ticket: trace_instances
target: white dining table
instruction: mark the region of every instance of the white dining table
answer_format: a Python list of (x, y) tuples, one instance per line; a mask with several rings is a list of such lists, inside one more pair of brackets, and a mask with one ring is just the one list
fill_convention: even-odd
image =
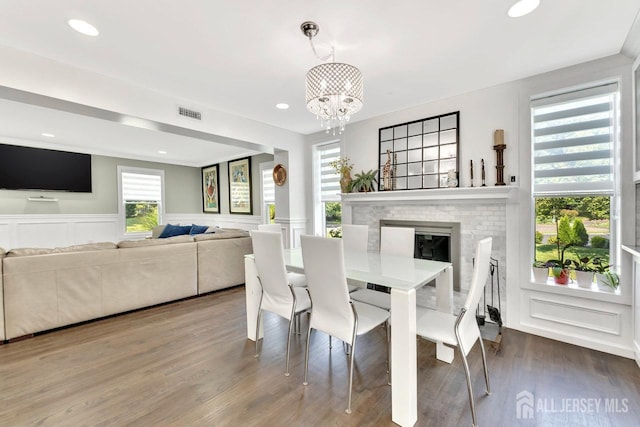
[[(417, 421), (417, 354), (416, 331), (416, 290), (435, 279), (436, 286), (437, 310), (452, 314), (453, 290), (452, 275), (453, 269), (451, 263), (382, 254), (375, 252), (355, 252), (345, 251), (345, 265), (347, 278), (361, 282), (381, 285), (391, 288), (391, 305), (392, 421), (400, 426), (413, 426)], [(255, 341), (257, 313), (261, 295), (253, 254), (245, 255), (245, 274), (247, 321), (247, 337)], [(285, 249), (285, 263), (289, 271), (304, 272), (301, 249)], [(441, 343), (437, 343), (437, 359), (452, 363), (454, 350)], [(259, 332), (259, 339), (263, 336), (262, 328)]]

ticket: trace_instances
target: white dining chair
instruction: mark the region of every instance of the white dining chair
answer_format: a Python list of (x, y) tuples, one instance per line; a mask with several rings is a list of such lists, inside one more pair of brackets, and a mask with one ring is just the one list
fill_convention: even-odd
[(280, 224), (272, 223), (268, 224), (259, 224), (258, 226), (258, 230), (261, 231), (266, 231), (282, 233), (282, 229)]
[[(408, 227), (381, 227), (380, 248), (380, 254), (394, 255), (414, 258), (414, 249), (415, 229)], [(371, 289), (360, 289), (351, 293), (351, 298), (354, 300), (377, 306), (386, 310), (390, 310), (391, 306), (391, 299), (388, 293)]]
[[(367, 304), (350, 301), (345, 272), (343, 240), (303, 235), (301, 239), (303, 262), (308, 282), (308, 288), (313, 306), (309, 323), (305, 356), (305, 368), (304, 385), (308, 386), (308, 366), (311, 330), (323, 331), (330, 336), (337, 338), (350, 345), (348, 400), (346, 412), (351, 414), (351, 402), (354, 361), (356, 350), (356, 337), (372, 330), (383, 323), (388, 326), (389, 312)], [(389, 352), (389, 342), (387, 334), (387, 365)]]
[[(297, 287), (306, 287), (306, 279), (304, 274), (293, 272), (287, 271), (288, 282)], [(280, 233), (281, 237), (281, 242), (284, 249), (284, 244), (283, 240), (284, 238), (284, 234), (281, 225), (273, 223), (271, 224), (258, 224), (258, 231), (262, 231), (275, 232)]]
[(289, 376), (289, 365), (290, 343), (295, 317), (311, 308), (311, 302), (306, 288), (293, 286), (289, 281), (285, 267), (284, 254), (280, 233), (261, 231), (252, 231), (252, 238), (253, 250), (258, 277), (258, 281), (262, 289), (262, 293), (258, 309), (258, 315), (256, 325), (256, 352), (255, 357), (259, 356), (258, 348), (260, 324), (263, 311), (269, 311), (289, 320), (286, 351), (286, 365), (285, 376)]
[(457, 347), (461, 355), (466, 378), (473, 425), (477, 426), (475, 406), (467, 357), (474, 344), (479, 341), (481, 350), (486, 386), (486, 393), (490, 395), (490, 388), (485, 349), (475, 315), (478, 304), (483, 293), (489, 270), (492, 241), (491, 237), (480, 240), (477, 244), (471, 285), (464, 305), (460, 312), (457, 316), (447, 313), (437, 311), (422, 307), (417, 307), (416, 319), (417, 325), (417, 335), (434, 342), (441, 343), (453, 347)]
[[(368, 225), (342, 224), (342, 231), (343, 247), (345, 251), (367, 252), (368, 246)], [(359, 281), (348, 279), (349, 288), (349, 293), (354, 292), (360, 289), (366, 288), (367, 284), (366, 282)]]
[(345, 251), (351, 251), (366, 252), (368, 248), (368, 225), (342, 224), (342, 232), (343, 246)]

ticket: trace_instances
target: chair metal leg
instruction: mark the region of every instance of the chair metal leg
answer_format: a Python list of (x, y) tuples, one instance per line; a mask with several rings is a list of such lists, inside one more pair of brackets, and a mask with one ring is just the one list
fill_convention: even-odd
[(332, 337), (333, 336), (329, 335), (329, 348), (332, 349)]
[(467, 384), (470, 405), (472, 417), (472, 426), (477, 427), (477, 421), (476, 417), (475, 404), (473, 395), (472, 386), (469, 368), (466, 356), (464, 351), (462, 347), (458, 345), (458, 348), (462, 357), (463, 365), (464, 367)]
[(482, 337), (479, 337), (480, 346), (482, 355), (483, 365), (485, 378), (486, 388), (486, 393), (487, 395), (491, 395), (490, 385), (488, 372), (486, 355)]
[(259, 334), (261, 318), (262, 314), (261, 310), (262, 298), (262, 294), (260, 300), (260, 301), (257, 312), (256, 326), (255, 343), (255, 353), (254, 357), (259, 357), (258, 349), (259, 341)]
[[(285, 376), (289, 376), (289, 362), (290, 348), (291, 336), (293, 332), (293, 328), (295, 319), (293, 312), (289, 322), (289, 323), (286, 352), (286, 365)], [(295, 304), (293, 308), (292, 310), (295, 310)]]
[(356, 341), (355, 343), (355, 336), (353, 343), (351, 346), (350, 359), (349, 372), (349, 376), (348, 405), (346, 411), (347, 415), (352, 413), (351, 409), (352, 393), (353, 373), (354, 363), (355, 347)]
[(391, 354), (390, 341), (391, 333), (389, 321), (387, 320), (384, 324), (386, 336), (387, 344), (387, 361), (388, 385), (391, 385)]
[(354, 362), (356, 343), (358, 323), (358, 319), (357, 312), (355, 306), (351, 305), (352, 311), (354, 315), (354, 325), (352, 335), (352, 342), (350, 352), (349, 380), (348, 401), (348, 405), (346, 411), (347, 414), (352, 414), (351, 408), (352, 392), (353, 374)]
[(308, 370), (309, 352), (310, 342), (311, 326), (309, 326), (307, 336), (306, 346), (305, 357), (305, 368), (303, 385), (307, 386), (308, 384)]

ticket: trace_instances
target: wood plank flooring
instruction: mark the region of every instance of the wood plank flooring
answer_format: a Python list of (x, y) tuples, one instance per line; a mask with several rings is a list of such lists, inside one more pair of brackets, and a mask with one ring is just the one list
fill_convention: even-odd
[[(291, 376), (284, 377), (286, 322), (272, 315), (265, 315), (265, 339), (260, 358), (254, 358), (254, 343), (246, 339), (244, 287), (237, 288), (38, 335), (33, 338), (0, 346), (0, 425), (91, 426), (391, 426), (391, 394), (387, 383), (384, 329), (359, 337), (354, 378), (353, 414), (345, 414), (347, 391), (347, 357), (339, 344), (329, 350), (327, 337), (320, 333), (312, 336), (309, 386), (303, 387), (305, 334), (292, 339)], [(485, 397), (480, 352), (477, 345), (469, 355), (480, 426), (640, 426), (640, 370), (634, 361), (506, 329), (500, 347), (487, 346), (493, 395)], [(459, 356), (452, 366), (435, 360), (435, 344), (418, 340), (418, 426), (462, 426), (471, 425), (465, 380)], [(537, 407), (532, 420), (516, 418), (516, 394), (525, 390), (534, 394)], [(584, 399), (585, 404), (601, 399), (599, 410), (581, 410), (581, 406), (561, 408), (566, 399)], [(604, 399), (617, 399), (619, 413), (605, 407)]]

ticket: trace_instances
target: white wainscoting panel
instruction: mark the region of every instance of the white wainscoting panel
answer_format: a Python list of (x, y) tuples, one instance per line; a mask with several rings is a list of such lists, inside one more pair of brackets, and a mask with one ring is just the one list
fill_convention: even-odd
[(630, 305), (588, 299), (565, 295), (534, 291), (526, 288), (520, 288), (519, 302), (520, 310), (520, 322), (512, 327), (521, 331), (629, 358), (634, 358), (634, 354), (632, 342), (632, 311)]
[(31, 222), (27, 223), (16, 223), (18, 238), (16, 243), (17, 247), (52, 247), (69, 246), (71, 242), (68, 222)]
[(73, 244), (78, 244), (98, 242), (107, 242), (114, 241), (114, 238), (117, 234), (117, 223), (112, 220), (84, 220), (73, 223)]
[(615, 335), (621, 335), (621, 313), (618, 311), (602, 310), (564, 302), (560, 302), (548, 297), (533, 297), (529, 299), (530, 303), (530, 316), (533, 318), (551, 321), (561, 323), (567, 325), (583, 328)]
[(10, 224), (6, 222), (1, 222), (0, 225), (0, 248), (7, 250), (10, 248), (11, 244), (11, 236), (10, 238), (11, 229)]
[(50, 248), (102, 241), (118, 242), (120, 235), (117, 231), (118, 215), (114, 214), (26, 214), (24, 215), (0, 215), (0, 246), (7, 250), (22, 247), (29, 247)]

